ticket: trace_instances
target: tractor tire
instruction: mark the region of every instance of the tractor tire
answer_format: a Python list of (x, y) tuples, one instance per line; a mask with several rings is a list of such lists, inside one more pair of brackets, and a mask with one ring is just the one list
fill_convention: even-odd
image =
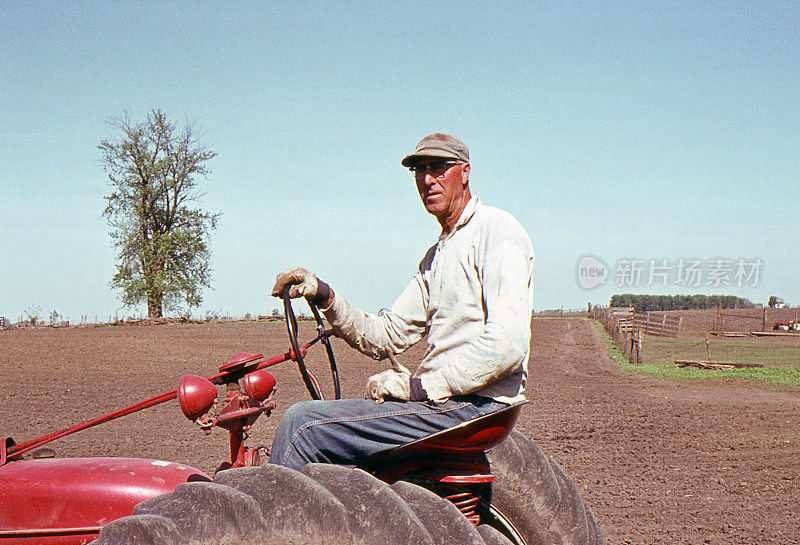
[(329, 464), (310, 464), (298, 471), (275, 465), (234, 469), (218, 472), (213, 482), (182, 483), (172, 492), (149, 499), (137, 505), (132, 516), (112, 521), (101, 530), (96, 545), (144, 544), (148, 545), (259, 544), (290, 543), (297, 545), (356, 545), (380, 543), (386, 545), (601, 545), (605, 541), (595, 524), (591, 511), (582, 501), (577, 490), (556, 463), (544, 456), (539, 448), (519, 433), (513, 432), (505, 441), (487, 453), (495, 480), (483, 505), (482, 524), (476, 528), (450, 502), (415, 484), (399, 481), (390, 486), (362, 470)]
[(467, 520), (451, 502), (422, 487), (403, 481), (399, 481), (390, 486), (394, 491), (401, 496), (423, 523), (429, 532), (434, 543), (438, 545), (487, 545), (476, 527)]
[(326, 464), (309, 464), (300, 472), (279, 466), (269, 464), (259, 467), (234, 469), (218, 472), (213, 483), (199, 482), (181, 484), (172, 492), (149, 499), (137, 505), (132, 516), (117, 519), (102, 528), (95, 545), (144, 544), (148, 545), (257, 544), (291, 543), (297, 545), (364, 545), (378, 543), (382, 545), (487, 545), (479, 531), (467, 521), (453, 505), (428, 490), (407, 482), (397, 482), (392, 487), (360, 469)]
[(486, 545), (513, 545), (515, 544), (499, 531), (493, 527), (487, 524), (482, 524), (477, 527), (477, 530), (483, 539)]
[(603, 545), (605, 541), (594, 520), (590, 507), (583, 502), (575, 486), (554, 461), (546, 457), (536, 445), (517, 431), (513, 431), (507, 439), (487, 453), (492, 473), (496, 478), (492, 484), (490, 502), (484, 505), (492, 521), (491, 525), (498, 529), (505, 526), (503, 533), (512, 541), (533, 545)]

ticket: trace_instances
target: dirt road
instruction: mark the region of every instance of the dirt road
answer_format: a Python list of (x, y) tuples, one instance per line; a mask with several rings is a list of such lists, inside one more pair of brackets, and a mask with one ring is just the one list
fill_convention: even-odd
[[(532, 400), (518, 425), (570, 474), (593, 509), (609, 543), (701, 543), (782, 544), (799, 542), (800, 478), (800, 392), (736, 383), (670, 383), (622, 373), (610, 362), (601, 332), (590, 321), (573, 319), (535, 319), (533, 325), (530, 391)], [(0, 331), (0, 384), (4, 393), (1, 432), (21, 441), (91, 418), (175, 387), (180, 374), (212, 375), (230, 356), (242, 351), (262, 352), (269, 356), (288, 350), (283, 324), (207, 324)], [(208, 472), (227, 456), (226, 437), (219, 429), (207, 438), (182, 416), (176, 401), (55, 442), (50, 446), (61, 456), (138, 456), (182, 461)], [(249, 444), (268, 443), (281, 412), (294, 400), (308, 398), (296, 371), (289, 364), (273, 369), (278, 380), (278, 411), (258, 421)], [(384, 367), (338, 343), (337, 347), (345, 397), (361, 397), (366, 377)], [(309, 362), (323, 383), (327, 384), (322, 351), (313, 352)], [(414, 347), (400, 360), (408, 364), (418, 361), (420, 348)]]
[(621, 373), (604, 354), (604, 342), (598, 329), (585, 320), (534, 320), (534, 414), (523, 424), (527, 431), (580, 485), (610, 543), (701, 543), (782, 544), (800, 542), (800, 526), (796, 514), (800, 506), (800, 428), (800, 393), (732, 382), (676, 383)]

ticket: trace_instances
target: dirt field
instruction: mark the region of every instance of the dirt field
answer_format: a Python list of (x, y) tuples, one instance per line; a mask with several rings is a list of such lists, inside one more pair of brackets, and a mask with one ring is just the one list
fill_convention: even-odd
[[(530, 394), (531, 400), (518, 425), (573, 477), (610, 543), (781, 544), (800, 542), (800, 462), (800, 392), (732, 382), (670, 383), (622, 373), (609, 361), (601, 331), (589, 321), (576, 319), (535, 319), (533, 325)], [(283, 324), (209, 324), (20, 330), (0, 331), (0, 383), (4, 393), (1, 432), (21, 441), (94, 417), (175, 387), (181, 373), (210, 375), (230, 356), (242, 351), (262, 352), (269, 356), (288, 350)], [(218, 430), (205, 437), (184, 417), (175, 401), (50, 444), (60, 456), (138, 456), (182, 461), (209, 472), (227, 455), (226, 434)], [(258, 421), (249, 444), (268, 443), (281, 412), (294, 400), (308, 398), (296, 370), (289, 364), (273, 369), (278, 379), (278, 411)], [(384, 367), (337, 343), (337, 350), (345, 396), (360, 397), (366, 377)], [(309, 359), (319, 378), (327, 385), (321, 349)], [(420, 356), (415, 347), (400, 360), (408, 364)]]

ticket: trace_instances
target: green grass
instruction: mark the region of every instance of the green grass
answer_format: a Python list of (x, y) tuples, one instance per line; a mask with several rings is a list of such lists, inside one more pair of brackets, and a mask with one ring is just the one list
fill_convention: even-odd
[[(614, 343), (601, 324), (595, 320), (594, 324), (603, 335), (607, 345), (609, 355), (616, 366), (627, 372), (641, 374), (667, 380), (702, 380), (733, 379), (796, 388), (800, 388), (800, 369), (789, 366), (766, 366), (762, 368), (736, 368), (728, 370), (709, 370), (690, 367), (680, 368), (675, 366), (674, 359), (705, 359), (705, 342), (696, 347), (697, 342), (689, 340), (661, 339), (654, 340), (648, 336), (649, 344), (645, 350), (655, 350), (657, 346), (666, 353), (666, 348), (675, 354), (669, 361), (658, 361), (654, 363), (632, 364)], [(796, 358), (796, 354), (783, 348), (798, 349), (794, 347), (767, 346), (749, 342), (746, 349), (736, 353), (745, 355), (750, 359), (730, 358), (724, 361), (748, 361), (768, 364), (767, 360), (786, 363), (786, 357)], [(715, 360), (721, 361), (726, 351), (720, 349), (716, 344), (712, 344), (712, 355)]]
[(708, 343), (708, 349), (704, 340), (663, 338), (664, 337), (645, 336), (645, 363), (668, 363), (678, 359), (726, 361), (749, 363), (760, 363), (766, 366), (775, 366), (800, 368), (800, 343), (790, 344), (771, 342), (765, 339), (760, 342), (741, 339), (734, 339), (710, 337)]

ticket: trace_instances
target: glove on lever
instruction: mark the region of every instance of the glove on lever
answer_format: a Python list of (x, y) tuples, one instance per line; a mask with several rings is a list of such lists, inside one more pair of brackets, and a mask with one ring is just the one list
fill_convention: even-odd
[(409, 370), (398, 362), (392, 353), (387, 354), (393, 368), (371, 376), (367, 381), (365, 398), (373, 399), (380, 403), (390, 399), (402, 401), (424, 401), (428, 399), (427, 393), (422, 386), (420, 378), (412, 378)]
[(408, 401), (410, 398), (410, 372), (403, 367), (403, 371), (398, 371), (394, 369), (388, 369), (372, 376), (368, 379), (366, 387), (366, 398), (376, 400), (379, 404), (389, 399), (401, 401)]

